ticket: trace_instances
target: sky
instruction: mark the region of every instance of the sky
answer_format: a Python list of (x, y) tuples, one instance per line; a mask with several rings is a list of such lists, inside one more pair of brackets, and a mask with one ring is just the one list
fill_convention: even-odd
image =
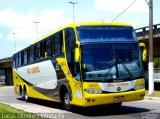
[[(72, 4), (68, 3), (71, 1), (78, 2), (75, 6), (75, 22), (94, 21), (103, 21), (110, 22), (132, 3), (135, 2), (130, 8), (114, 21), (124, 22), (127, 23), (132, 24), (134, 28), (138, 28), (150, 25), (149, 24), (149, 9), (147, 4), (145, 0), (87, 0), (0, 0), (0, 59), (7, 57), (11, 57), (15, 52), (20, 50), (28, 46), (37, 39), (36, 24), (33, 22), (35, 21), (40, 23), (37, 23), (38, 35), (39, 38), (50, 32), (55, 30), (62, 26), (66, 25), (73, 22), (73, 13), (72, 15), (73, 9)], [(153, 0), (153, 24), (157, 24), (160, 23), (160, 11), (157, 6), (160, 6), (160, 0)]]

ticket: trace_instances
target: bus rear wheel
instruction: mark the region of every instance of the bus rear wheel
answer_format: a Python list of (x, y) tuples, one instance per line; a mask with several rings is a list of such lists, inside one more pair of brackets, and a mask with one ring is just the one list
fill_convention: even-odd
[(29, 102), (29, 96), (28, 95), (26, 85), (24, 88), (23, 95), (23, 99), (24, 101)]
[(28, 102), (29, 101), (29, 97), (28, 96), (27, 91), (24, 91), (24, 101)]
[(24, 91), (21, 91), (20, 93), (21, 97), (21, 101), (22, 99), (24, 102), (25, 98)]

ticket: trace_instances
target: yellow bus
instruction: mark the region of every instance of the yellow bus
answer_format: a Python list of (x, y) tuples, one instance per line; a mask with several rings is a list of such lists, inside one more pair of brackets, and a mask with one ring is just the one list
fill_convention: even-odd
[(70, 110), (71, 106), (74, 105), (85, 107), (90, 106), (110, 104), (114, 104), (116, 106), (121, 106), (122, 102), (141, 100), (143, 100), (145, 95), (145, 86), (141, 53), (137, 38), (135, 34), (134, 30), (132, 26), (128, 24), (116, 22), (107, 23), (101, 22), (84, 22), (82, 23), (74, 23), (59, 29), (55, 32), (52, 32), (37, 41), (28, 47), (18, 52), (13, 55), (13, 71), (14, 85), (15, 91), (21, 96), (23, 100), (28, 101), (29, 98), (35, 98), (58, 102), (61, 102), (66, 110)]

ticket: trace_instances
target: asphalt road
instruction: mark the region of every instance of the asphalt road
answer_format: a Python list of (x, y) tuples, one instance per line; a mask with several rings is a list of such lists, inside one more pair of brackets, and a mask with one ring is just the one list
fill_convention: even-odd
[(55, 119), (101, 119), (160, 119), (160, 100), (156, 99), (151, 99), (153, 100), (147, 99), (142, 100), (144, 101), (139, 101), (129, 102), (123, 103), (122, 107), (119, 109), (113, 109), (113, 107), (109, 106), (99, 106), (87, 108), (78, 107), (74, 107), (74, 109), (72, 112), (68, 112), (62, 109), (59, 103), (57, 103), (46, 101), (34, 99), (31, 100), (31, 102), (27, 102), (27, 103), (21, 100), (14, 92), (14, 91), (13, 87), (2, 87), (4, 88), (0, 88), (0, 102), (4, 102), (16, 108), (25, 110), (26, 111), (34, 113), (40, 113), (45, 116), (47, 117), (51, 117)]

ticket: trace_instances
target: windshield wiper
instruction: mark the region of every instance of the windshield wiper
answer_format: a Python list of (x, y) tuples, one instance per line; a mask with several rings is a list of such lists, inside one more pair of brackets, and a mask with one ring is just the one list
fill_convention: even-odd
[(108, 69), (107, 73), (104, 74), (104, 79), (101, 81), (105, 81), (107, 78), (109, 82), (113, 80), (112, 79), (108, 79), (108, 77), (111, 73), (113, 67), (116, 63), (116, 59), (113, 59)]
[(117, 57), (118, 59), (118, 63), (121, 63), (122, 65), (128, 73), (131, 78), (131, 79), (135, 79), (132, 73), (131, 72), (123, 62), (122, 60)]
[[(122, 60), (118, 58), (118, 55), (116, 59), (115, 58), (113, 59), (111, 64), (108, 69), (107, 73), (104, 74), (104, 79), (101, 81), (105, 81), (107, 79), (108, 82), (112, 82), (114, 80), (110, 78), (109, 79), (109, 75), (111, 75), (111, 71), (112, 71), (114, 64), (116, 68), (117, 66), (115, 65), (121, 64), (127, 72), (133, 81), (135, 79), (133, 75), (128, 68), (122, 61)], [(117, 68), (116, 71), (118, 73), (119, 71)], [(118, 76), (119, 78), (119, 75), (117, 74)]]

